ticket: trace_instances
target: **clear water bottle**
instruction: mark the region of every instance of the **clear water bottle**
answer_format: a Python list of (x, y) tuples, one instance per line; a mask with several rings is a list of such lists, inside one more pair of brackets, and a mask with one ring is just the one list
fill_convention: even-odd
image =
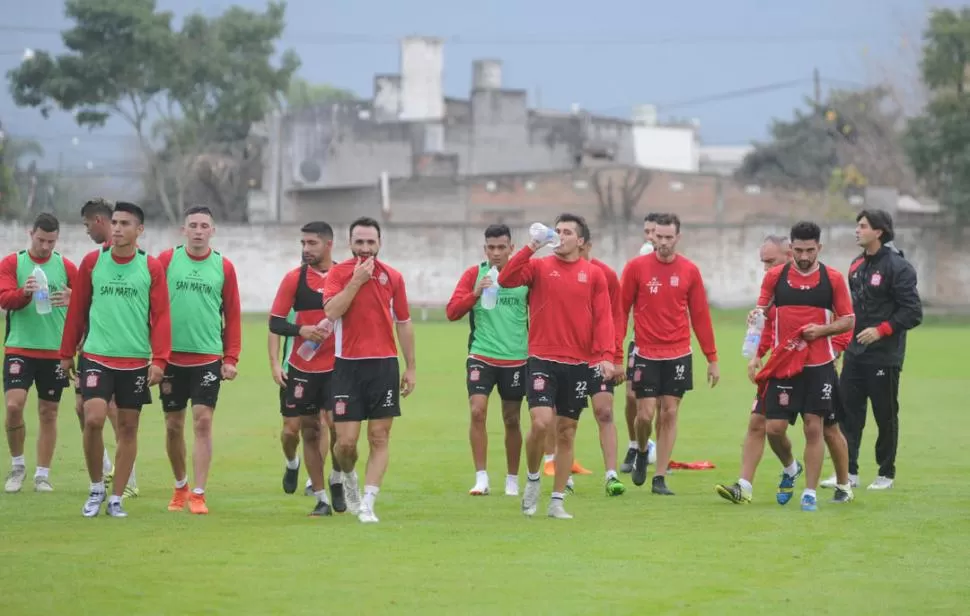
[(47, 314), (51, 313), (52, 309), (50, 298), (49, 284), (46, 275), (40, 266), (35, 266), (32, 274), (39, 288), (33, 294), (33, 301), (38, 314)]
[[(310, 361), (314, 356), (322, 344), (311, 340), (305, 340), (302, 345), (298, 348), (297, 353), (299, 357), (306, 361)], [(332, 334), (333, 330), (333, 323), (327, 318), (325, 318), (316, 325), (325, 331), (324, 340)]]
[(649, 242), (645, 242), (639, 251), (640, 256), (652, 254), (654, 251), (654, 246)]
[(492, 285), (483, 289), (481, 296), (482, 307), (487, 310), (493, 310), (497, 304), (498, 294), (500, 288), (498, 284), (498, 271), (496, 267), (492, 266), (485, 276), (492, 280)]
[(531, 240), (550, 245), (553, 249), (560, 245), (560, 240), (557, 232), (553, 229), (541, 223), (537, 222), (532, 224), (529, 231)]
[(757, 353), (765, 323), (765, 314), (760, 310), (756, 310), (751, 319), (749, 319), (748, 327), (742, 350), (742, 354), (745, 358), (750, 359), (754, 357)]

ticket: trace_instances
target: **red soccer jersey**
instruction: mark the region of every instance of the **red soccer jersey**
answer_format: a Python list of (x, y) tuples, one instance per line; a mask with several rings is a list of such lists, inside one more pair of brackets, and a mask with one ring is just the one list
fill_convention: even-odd
[[(765, 323), (758, 349), (757, 357), (764, 357), (773, 346), (774, 339), (773, 334), (774, 329), (775, 307), (771, 306), (765, 312), (766, 316)], [(846, 332), (832, 337), (832, 342), (837, 355), (845, 351), (851, 340), (853, 331), (851, 329)]]
[(709, 362), (717, 361), (716, 342), (706, 292), (700, 271), (694, 263), (682, 255), (676, 255), (671, 263), (662, 262), (655, 252), (632, 259), (623, 271), (622, 282), (624, 337), (627, 317), (633, 309), (635, 343), (639, 357), (654, 360), (674, 359), (691, 354), (691, 325), (695, 332), (702, 351)]
[[(306, 340), (296, 335), (287, 360), (295, 369), (309, 373), (322, 373), (334, 370), (335, 334), (327, 338), (321, 347), (309, 362), (297, 355), (297, 350)], [(271, 308), (271, 316), (287, 319), (296, 302), (301, 274), (302, 266), (294, 269), (287, 273), (281, 282)], [(306, 283), (309, 290), (321, 294), (319, 309), (295, 311), (295, 323), (300, 326), (308, 325), (313, 326), (323, 320), (326, 316), (323, 306), (323, 293), (331, 270), (322, 272), (307, 266)]]
[[(23, 288), (18, 285), (17, 269), (18, 265), (18, 253), (12, 253), (0, 261), (0, 308), (8, 312), (23, 309), (29, 305), (32, 297), (24, 294)], [(24, 349), (7, 346), (4, 351), (8, 354), (41, 359), (60, 359), (60, 352), (56, 350)], [(73, 290), (77, 275), (77, 267), (66, 258), (62, 258), (68, 281), (68, 286)], [(48, 262), (49, 258), (40, 260), (30, 256), (31, 260), (38, 265)]]
[[(814, 306), (787, 305), (774, 307), (771, 338), (774, 346), (779, 341), (789, 340), (805, 326), (811, 324), (824, 325), (833, 322), (833, 314), (838, 318), (854, 315), (851, 299), (845, 279), (840, 272), (829, 266), (825, 266), (832, 289), (832, 306), (827, 309)], [(824, 365), (834, 360), (837, 353), (831, 336), (810, 341), (806, 366)], [(787, 284), (792, 289), (800, 291), (810, 291), (818, 286), (821, 280), (820, 267), (815, 267), (810, 273), (803, 273), (793, 265), (788, 268)], [(767, 272), (763, 280), (757, 306), (766, 307), (774, 301), (776, 287), (780, 284), (780, 276), (786, 265), (779, 265)]]
[[(160, 262), (154, 257), (147, 255), (147, 266), (150, 276), (149, 306), (150, 342), (152, 353), (151, 363), (163, 369), (167, 366), (171, 351), (171, 327), (168, 290), (165, 272)], [(99, 248), (84, 257), (78, 269), (77, 284), (72, 290), (72, 295), (66, 318), (61, 347), (61, 359), (73, 359), (87, 328), (93, 294), (92, 281), (92, 273), (100, 255), (104, 248)], [(140, 368), (146, 365), (146, 360), (139, 358), (129, 358), (109, 357), (85, 353), (84, 357), (110, 368), (123, 370)], [(130, 262), (135, 256), (121, 257), (111, 254), (114, 261), (121, 264)]]
[(603, 272), (585, 259), (568, 262), (553, 256), (532, 260), (534, 252), (529, 245), (514, 255), (500, 273), (498, 282), (502, 287), (511, 288), (521, 286), (529, 286), (529, 355), (541, 359), (574, 364), (605, 361), (614, 362), (616, 344), (607, 283)]
[(624, 365), (624, 355), (623, 342), (625, 337), (626, 327), (625, 323), (626, 317), (623, 311), (621, 287), (618, 276), (614, 270), (606, 264), (594, 258), (589, 261), (603, 272), (606, 279), (614, 325), (614, 334), (616, 342), (616, 348), (613, 363), (619, 366)]
[[(223, 263), (222, 312), (224, 317), (223, 346), (224, 351), (222, 356), (172, 351), (169, 360), (171, 364), (185, 367), (205, 365), (221, 359), (224, 364), (237, 365), (241, 349), (241, 306), (236, 272), (233, 265), (227, 258), (223, 257)], [(159, 254), (158, 259), (166, 273), (173, 257), (174, 249), (168, 249)], [(207, 258), (211, 251), (206, 256), (198, 258), (186, 252), (187, 257), (196, 261), (201, 261)], [(177, 327), (178, 323), (172, 324)]]
[[(334, 336), (336, 358), (351, 359), (397, 358), (398, 354), (394, 324), (410, 321), (410, 315), (404, 279), (398, 271), (375, 259), (371, 280), (361, 286), (346, 312), (335, 324)], [(347, 286), (352, 278), (357, 259), (352, 258), (335, 265), (327, 278), (324, 294), (328, 298), (333, 298)]]

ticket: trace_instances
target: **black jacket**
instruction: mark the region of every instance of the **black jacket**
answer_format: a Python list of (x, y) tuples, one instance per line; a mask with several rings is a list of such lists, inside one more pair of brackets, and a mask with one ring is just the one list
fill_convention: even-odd
[[(917, 276), (914, 268), (890, 242), (873, 255), (859, 255), (850, 266), (848, 280), (855, 316), (855, 325), (852, 339), (846, 351), (846, 358), (866, 364), (901, 367), (905, 356), (906, 332), (920, 324), (923, 316), (921, 301), (917, 291)], [(886, 324), (892, 332), (867, 347), (856, 340), (858, 333), (867, 328), (876, 326), (887, 332)]]

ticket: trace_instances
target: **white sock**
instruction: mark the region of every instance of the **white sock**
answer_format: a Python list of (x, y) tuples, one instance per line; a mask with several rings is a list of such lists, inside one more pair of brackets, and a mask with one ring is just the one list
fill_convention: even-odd
[(187, 477), (186, 477), (181, 480), (175, 481), (175, 488), (178, 489), (182, 489), (186, 487), (187, 483)]
[(485, 484), (489, 483), (487, 471), (476, 471), (476, 483)]
[(553, 500), (557, 500), (562, 501), (564, 500), (564, 494), (561, 492), (554, 492), (550, 495)]
[(102, 460), (103, 468), (103, 472), (106, 474), (111, 472), (112, 468), (112, 462), (110, 458), (109, 453), (105, 447), (103, 454), (103, 462)]
[(330, 504), (329, 503), (325, 488), (324, 490), (317, 491), (313, 492), (316, 497), (318, 502)]
[(335, 470), (332, 470), (330, 474), (329, 481), (330, 485), (339, 484), (343, 483), (343, 473)]
[(618, 477), (617, 472), (614, 470), (607, 470), (606, 473), (605, 477), (606, 481), (608, 481), (612, 478), (617, 479)]
[(312, 480), (308, 477), (306, 481), (306, 487), (311, 488), (312, 488)]
[(570, 476), (567, 480), (567, 487), (572, 489), (573, 487), (574, 489), (574, 481), (572, 476)]
[(25, 458), (22, 454), (21, 456), (12, 457), (11, 459), (13, 467), (26, 467)]
[(41, 467), (37, 467), (34, 477), (39, 478), (47, 479), (49, 476), (49, 468)]
[(797, 461), (793, 461), (793, 463), (789, 466), (784, 468), (784, 472), (790, 477), (794, 477), (797, 473)]
[(299, 458), (295, 458), (292, 460), (287, 460), (286, 465), (287, 469), (294, 470), (298, 469), (300, 465)]
[(363, 500), (366, 504), (368, 508), (373, 509), (374, 504), (377, 496), (380, 490), (380, 488), (376, 486), (369, 485), (365, 485), (364, 489), (364, 493)]
[(803, 497), (808, 496), (812, 496), (810, 497), (816, 498), (816, 490), (812, 489), (807, 489), (807, 488), (803, 490)]
[(545, 454), (543, 457), (543, 463), (547, 462), (554, 461), (555, 455), (556, 454)]
[(528, 472), (527, 475), (527, 479), (530, 481), (539, 481), (540, 479), (540, 475), (537, 471), (536, 473)]
[(628, 445), (628, 449), (634, 449), (634, 450), (638, 449), (638, 442), (635, 440), (631, 440)]
[(105, 489), (104, 482), (103, 481), (99, 482), (92, 482), (90, 485), (90, 492), (97, 492), (104, 493)]
[(203, 495), (204, 493), (204, 488), (198, 487), (196, 487), (191, 491), (195, 494), (199, 495)]
[(507, 474), (507, 482), (510, 481), (517, 483), (518, 483), (518, 475)]
[(108, 500), (109, 504), (116, 504), (114, 503), (120, 504), (122, 500), (121, 496), (111, 495)]
[(747, 494), (751, 494), (753, 490), (752, 483), (744, 479), (739, 479), (738, 484), (741, 488), (743, 492)]
[(837, 488), (845, 492), (851, 492), (852, 490), (851, 485), (852, 484), (848, 483), (844, 485), (837, 485)]

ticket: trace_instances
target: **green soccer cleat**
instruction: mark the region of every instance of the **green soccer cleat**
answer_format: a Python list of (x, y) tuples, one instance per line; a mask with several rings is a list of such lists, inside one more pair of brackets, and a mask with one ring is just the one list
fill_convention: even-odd
[(608, 496), (619, 496), (625, 493), (626, 489), (623, 483), (619, 481), (619, 479), (615, 477), (610, 477), (605, 484), (605, 491)]

